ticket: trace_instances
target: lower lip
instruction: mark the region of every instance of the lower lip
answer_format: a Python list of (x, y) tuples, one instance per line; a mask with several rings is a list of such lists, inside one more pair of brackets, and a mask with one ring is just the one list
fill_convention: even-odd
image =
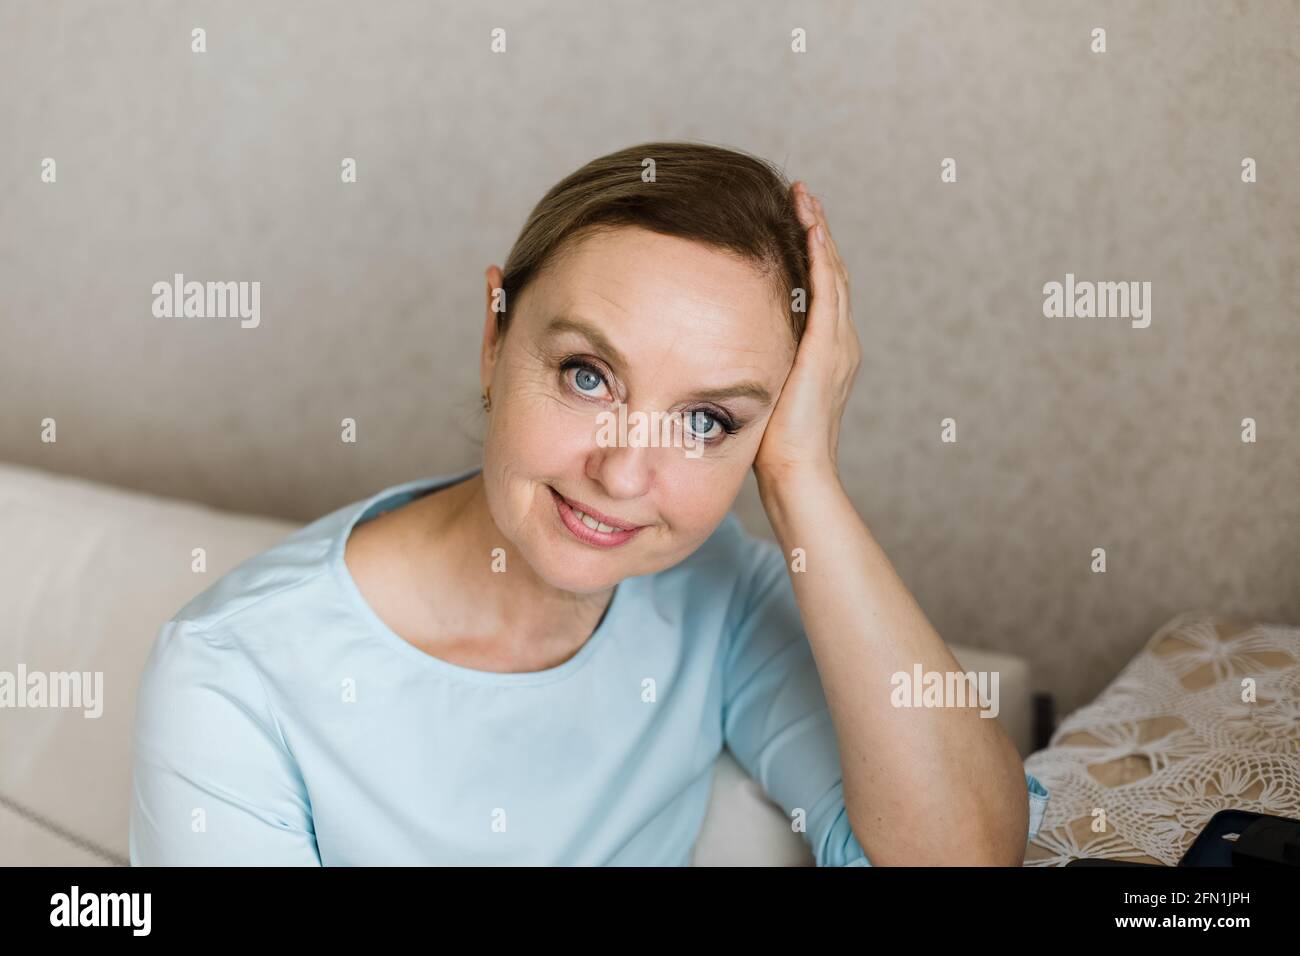
[(571, 507), (554, 489), (550, 489), (555, 500), (557, 511), (561, 521), (573, 536), (584, 543), (601, 548), (613, 548), (624, 544), (638, 534), (644, 526), (631, 529), (612, 532), (603, 532), (589, 527), (576, 515)]

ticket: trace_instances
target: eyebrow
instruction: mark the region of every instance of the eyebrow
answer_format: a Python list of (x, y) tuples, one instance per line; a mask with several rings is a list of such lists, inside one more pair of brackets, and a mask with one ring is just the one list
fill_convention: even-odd
[[(588, 323), (572, 317), (562, 316), (551, 320), (542, 334), (546, 337), (567, 333), (582, 336), (615, 365), (627, 368), (629, 364), (625, 358), (599, 329)], [(757, 382), (747, 381), (724, 387), (703, 390), (693, 393), (693, 399), (705, 401), (720, 401), (735, 397), (746, 397), (755, 399), (765, 405), (771, 404), (773, 400), (769, 391)]]
[(710, 401), (721, 401), (733, 397), (752, 398), (765, 405), (771, 404), (772, 400), (771, 396), (767, 389), (755, 382), (742, 382), (735, 385), (720, 388), (703, 390), (694, 394), (697, 400)]
[(554, 318), (542, 333), (546, 337), (567, 333), (577, 334), (585, 338), (615, 364), (624, 367), (629, 364), (625, 358), (599, 329), (581, 320), (567, 317)]

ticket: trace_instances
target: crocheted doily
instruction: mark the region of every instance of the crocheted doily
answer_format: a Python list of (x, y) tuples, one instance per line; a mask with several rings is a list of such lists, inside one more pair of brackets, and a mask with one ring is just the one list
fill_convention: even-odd
[(1211, 816), (1220, 809), (1241, 809), (1300, 819), (1300, 627), (1231, 621), (1203, 609), (1177, 615), (1158, 630), (1142, 650), (1095, 701), (1068, 716), (1051, 737), (1049, 748), (1031, 755), (1024, 764), (1051, 792), (1041, 829), (1026, 851), (1025, 865), (1059, 866), (1081, 856), (1175, 865)]

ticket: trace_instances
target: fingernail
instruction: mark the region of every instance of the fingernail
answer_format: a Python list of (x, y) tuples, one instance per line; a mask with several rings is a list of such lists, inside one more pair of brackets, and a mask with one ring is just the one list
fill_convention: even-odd
[(819, 224), (815, 228), (814, 232), (815, 240), (818, 245), (823, 245), (825, 238), (823, 227)]

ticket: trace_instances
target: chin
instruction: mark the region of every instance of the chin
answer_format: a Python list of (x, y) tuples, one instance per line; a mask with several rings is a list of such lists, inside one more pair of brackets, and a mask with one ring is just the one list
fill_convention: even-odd
[(629, 575), (625, 574), (613, 574), (607, 569), (585, 573), (581, 568), (574, 567), (572, 562), (557, 560), (541, 566), (533, 565), (534, 571), (551, 586), (557, 589), (578, 595), (595, 594), (608, 591)]
[(632, 541), (611, 553), (594, 548), (571, 537), (566, 529), (543, 526), (535, 537), (528, 559), (535, 573), (553, 587), (577, 594), (592, 594), (608, 590), (625, 578), (640, 573), (645, 560), (639, 560), (636, 551), (638, 542)]
[(524, 540), (516, 541), (534, 573), (552, 587), (577, 594), (591, 594), (607, 591), (625, 578), (643, 573), (647, 570), (646, 548), (654, 528), (649, 526), (639, 528), (633, 533), (601, 530), (605, 526), (589, 527), (547, 483), (538, 483), (532, 505), (522, 523), (528, 530)]
[(560, 539), (548, 528), (531, 528), (529, 534), (515, 539), (516, 549), (532, 571), (541, 581), (553, 588), (579, 595), (594, 594), (607, 591), (625, 578), (640, 573), (625, 559), (614, 558), (607, 554), (589, 553), (590, 549), (576, 542), (567, 542)]

